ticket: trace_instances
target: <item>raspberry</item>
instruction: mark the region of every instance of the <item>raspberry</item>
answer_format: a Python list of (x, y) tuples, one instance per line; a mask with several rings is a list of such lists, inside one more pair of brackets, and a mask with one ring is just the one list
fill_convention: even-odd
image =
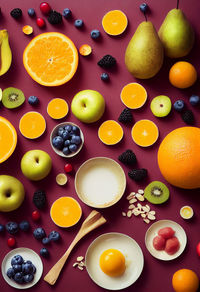
[(118, 119), (118, 121), (127, 124), (125, 123), (129, 123), (133, 122), (133, 117), (131, 112), (130, 109), (126, 108), (121, 112), (121, 113)]
[(97, 64), (101, 67), (104, 68), (110, 68), (114, 66), (115, 64), (116, 66), (116, 59), (110, 55), (106, 55), (100, 60), (99, 60)]
[(191, 110), (185, 110), (187, 111), (183, 112), (181, 116), (183, 121), (187, 124), (189, 125), (193, 125), (195, 121), (193, 113)]
[(136, 181), (140, 181), (144, 179), (145, 177), (146, 179), (147, 173), (147, 169), (141, 168), (143, 169), (134, 169), (128, 172), (128, 176), (132, 179)]
[(118, 159), (123, 163), (128, 165), (132, 165), (136, 163), (137, 161), (136, 156), (133, 152), (132, 150), (127, 150), (124, 152), (120, 155), (119, 155)]

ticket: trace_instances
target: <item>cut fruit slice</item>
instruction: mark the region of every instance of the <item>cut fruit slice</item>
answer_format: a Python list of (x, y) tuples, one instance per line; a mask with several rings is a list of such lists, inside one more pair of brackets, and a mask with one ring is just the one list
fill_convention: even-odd
[(24, 26), (23, 26), (22, 30), (25, 35), (29, 35), (33, 33), (33, 27), (29, 26), (31, 25), (26, 25)]
[(91, 54), (92, 53), (92, 49), (90, 45), (86, 44), (83, 44), (79, 49), (79, 53), (83, 56), (87, 56)]
[(121, 100), (125, 106), (131, 109), (137, 109), (142, 107), (145, 103), (147, 99), (147, 94), (146, 90), (143, 86), (138, 83), (129, 83), (123, 87), (120, 96)]
[(58, 185), (62, 186), (66, 184), (67, 182), (67, 176), (63, 173), (61, 173), (56, 176), (56, 181)]
[(11, 156), (14, 151), (16, 147), (17, 141), (17, 134), (15, 129), (11, 123), (6, 119), (0, 116), (0, 163), (4, 162), (6, 160)]
[(70, 227), (76, 224), (80, 219), (82, 214), (82, 210), (79, 204), (76, 200), (71, 197), (62, 197), (58, 199), (52, 204), (52, 206), (50, 212), (51, 219), (52, 219), (54, 223), (60, 227)]
[(74, 44), (66, 35), (56, 32), (47, 32), (39, 35), (32, 39), (25, 49), (23, 55), (23, 63), (29, 75), (37, 82), (42, 85), (47, 86), (58, 86), (63, 84), (70, 80), (76, 72), (78, 64), (78, 53), (76, 48)]
[(9, 87), (5, 89), (4, 88), (2, 95), (2, 102), (4, 106), (5, 107), (9, 109), (13, 109), (18, 107), (22, 105), (24, 103), (25, 99), (24, 93), (19, 89), (13, 87)]
[(116, 121), (112, 120), (108, 120), (104, 122), (103, 122), (99, 128), (98, 132), (98, 136), (99, 138), (104, 144), (109, 145), (114, 145), (121, 141), (121, 140), (123, 136), (123, 130), (121, 126)]
[(59, 119), (63, 118), (67, 115), (69, 108), (67, 103), (64, 99), (58, 98), (53, 98), (48, 104), (47, 108), (47, 112), (51, 118), (55, 119)]
[[(153, 181), (145, 188), (144, 192), (144, 196), (150, 203), (155, 204), (161, 204), (165, 202), (169, 199), (169, 194), (170, 196), (169, 190), (165, 184), (159, 181)], [(160, 233), (159, 235), (161, 235)]]
[(27, 138), (30, 139), (35, 139), (41, 136), (44, 132), (46, 128), (46, 122), (44, 118), (41, 114), (37, 112), (31, 111), (32, 112), (28, 112), (21, 117), (19, 124), (19, 129), (22, 135)]
[(125, 14), (120, 10), (111, 10), (105, 14), (102, 20), (102, 25), (105, 32), (110, 35), (115, 36), (122, 34), (125, 30), (127, 28), (128, 20)]
[(142, 147), (147, 147), (153, 145), (157, 140), (159, 135), (159, 131), (158, 128), (155, 123), (150, 120), (146, 120), (141, 120), (135, 123), (135, 124), (132, 129), (131, 134), (133, 141), (138, 145)]
[(170, 98), (166, 96), (162, 95), (155, 97), (151, 102), (150, 108), (154, 116), (159, 117), (164, 117), (168, 115), (170, 113), (172, 105)]

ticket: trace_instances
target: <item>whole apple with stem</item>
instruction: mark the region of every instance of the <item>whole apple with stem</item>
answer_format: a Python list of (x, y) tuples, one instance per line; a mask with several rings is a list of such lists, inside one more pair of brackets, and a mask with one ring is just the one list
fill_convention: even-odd
[(47, 152), (40, 150), (31, 150), (27, 152), (26, 152), (22, 158), (21, 163), (21, 169), (25, 177), (26, 177), (31, 180), (36, 181), (42, 180), (44, 178), (48, 175), (52, 167), (52, 162), (51, 158)]

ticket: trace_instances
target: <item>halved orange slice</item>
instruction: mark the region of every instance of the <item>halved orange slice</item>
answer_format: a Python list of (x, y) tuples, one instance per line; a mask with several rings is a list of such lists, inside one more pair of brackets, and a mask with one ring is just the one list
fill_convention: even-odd
[(129, 83), (123, 87), (120, 95), (121, 99), (125, 106), (131, 109), (137, 109), (143, 106), (145, 103), (147, 99), (147, 93), (144, 87), (138, 83)]
[(58, 98), (53, 98), (48, 104), (47, 108), (47, 112), (51, 118), (55, 119), (59, 119), (63, 118), (67, 115), (69, 108), (67, 103), (64, 99)]
[(11, 123), (6, 119), (1, 116), (0, 117), (0, 163), (1, 163), (8, 159), (14, 151), (16, 147), (17, 141), (17, 134), (15, 129)]
[(128, 20), (125, 14), (120, 10), (111, 10), (105, 14), (102, 20), (102, 25), (105, 32), (110, 35), (115, 36), (122, 34), (125, 30), (127, 26), (128, 22)]
[(32, 39), (25, 49), (23, 55), (23, 63), (28, 73), (32, 78), (34, 80), (40, 84), (46, 86), (58, 86), (63, 84), (70, 80), (76, 72), (78, 64), (78, 53), (76, 48), (73, 42), (66, 35), (56, 32), (47, 32), (39, 35)]
[(46, 122), (43, 116), (38, 112), (31, 111), (24, 114), (21, 118), (19, 123), (19, 127), (21, 134), (25, 137), (29, 139), (35, 139), (40, 137), (44, 132), (46, 128)]
[(121, 141), (121, 140), (123, 136), (123, 130), (121, 126), (116, 121), (112, 120), (108, 120), (104, 122), (103, 122), (99, 128), (98, 133), (99, 138), (104, 144), (108, 145), (112, 145), (116, 144)]
[(137, 122), (135, 124), (132, 129), (131, 134), (132, 138), (136, 144), (143, 147), (147, 147), (152, 145), (157, 141), (159, 134), (158, 128), (155, 123), (150, 120), (145, 119)]

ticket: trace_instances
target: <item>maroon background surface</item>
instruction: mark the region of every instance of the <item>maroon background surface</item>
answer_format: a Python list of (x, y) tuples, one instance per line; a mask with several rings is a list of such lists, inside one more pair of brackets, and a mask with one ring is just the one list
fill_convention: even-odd
[[(138, 167), (147, 168), (149, 173), (148, 178), (143, 184), (137, 184), (127, 177), (127, 188), (123, 197), (115, 206), (101, 211), (108, 221), (106, 225), (101, 227), (84, 238), (74, 250), (67, 262), (57, 283), (53, 288), (42, 280), (29, 291), (64, 291), (75, 292), (83, 290), (96, 292), (104, 290), (90, 280), (86, 271), (75, 270), (72, 266), (77, 256), (84, 255), (89, 245), (98, 235), (108, 232), (122, 232), (134, 238), (142, 248), (145, 260), (144, 269), (141, 276), (135, 284), (123, 291), (138, 291), (143, 292), (160, 291), (167, 292), (172, 291), (171, 280), (173, 273), (180, 268), (191, 268), (200, 276), (200, 260), (195, 252), (196, 244), (200, 241), (199, 228), (200, 217), (199, 206), (199, 190), (188, 191), (175, 188), (167, 184), (171, 193), (170, 201), (162, 206), (151, 206), (157, 212), (157, 220), (170, 219), (180, 223), (187, 233), (188, 239), (186, 250), (178, 259), (170, 262), (165, 262), (157, 260), (150, 255), (144, 244), (144, 238), (148, 225), (138, 218), (123, 218), (121, 212), (127, 209), (127, 202), (126, 197), (130, 192), (146, 186), (149, 181), (160, 180), (166, 183), (159, 171), (156, 160), (157, 150), (161, 141), (167, 133), (176, 128), (185, 125), (178, 114), (173, 110), (167, 118), (158, 119), (152, 115), (149, 106), (152, 98), (161, 94), (166, 94), (174, 101), (179, 98), (184, 99), (189, 109), (191, 109), (188, 99), (191, 94), (199, 94), (199, 83), (187, 90), (180, 90), (171, 86), (168, 80), (168, 70), (175, 61), (165, 58), (163, 67), (157, 76), (150, 80), (139, 80), (148, 92), (148, 101), (142, 109), (133, 111), (135, 121), (148, 117), (158, 125), (160, 133), (159, 139), (155, 145), (147, 149), (138, 147), (132, 140), (130, 134), (131, 128), (123, 125), (124, 133), (124, 138), (117, 146), (108, 147), (101, 143), (97, 136), (97, 129), (102, 122), (107, 119), (117, 119), (124, 106), (120, 100), (120, 93), (123, 86), (127, 83), (137, 81), (127, 71), (124, 64), (124, 52), (129, 41), (137, 27), (144, 19), (139, 10), (140, 0), (99, 0), (48, 1), (54, 9), (62, 12), (64, 8), (69, 7), (73, 14), (73, 19), (69, 21), (63, 19), (63, 24), (59, 26), (53, 26), (46, 22), (46, 29), (39, 29), (36, 24), (27, 14), (27, 9), (31, 7), (35, 8), (37, 16), (41, 16), (39, 5), (41, 1), (37, 0), (24, 1), (20, 0), (11, 1), (1, 0), (2, 15), (0, 22), (0, 29), (6, 28), (9, 33), (11, 46), (13, 54), (13, 60), (11, 68), (4, 76), (0, 77), (0, 85), (2, 89), (12, 86), (22, 89), (26, 97), (26, 101), (23, 106), (15, 110), (9, 110), (0, 105), (0, 114), (10, 120), (16, 128), (18, 135), (18, 143), (15, 152), (7, 161), (0, 165), (0, 174), (12, 175), (21, 180), (26, 190), (26, 197), (24, 202), (18, 210), (6, 214), (0, 213), (0, 222), (5, 223), (10, 220), (19, 222), (24, 219), (28, 219), (31, 223), (32, 229), (43, 226), (48, 234), (52, 230), (59, 230), (62, 237), (61, 242), (52, 244), (49, 248), (50, 254), (50, 259), (42, 259), (44, 266), (43, 277), (55, 262), (57, 261), (67, 248), (79, 229), (82, 221), (90, 213), (91, 208), (79, 201), (83, 209), (83, 216), (80, 222), (73, 228), (64, 230), (56, 227), (50, 218), (49, 211), (51, 204), (59, 197), (65, 195), (78, 199), (74, 187), (74, 174), (69, 176), (68, 184), (64, 187), (58, 186), (55, 181), (56, 174), (61, 173), (66, 162), (71, 162), (76, 170), (87, 159), (97, 156), (106, 156), (116, 160), (119, 154), (129, 148), (135, 152), (138, 160)], [(81, 56), (77, 72), (72, 80), (66, 84), (57, 88), (46, 88), (34, 82), (28, 75), (23, 67), (22, 58), (23, 51), (32, 37), (47, 31), (56, 31), (64, 33), (72, 39), (78, 48), (84, 43), (90, 44), (93, 49), (92, 55), (87, 58)], [(46, 112), (47, 103), (54, 97), (65, 98), (70, 105), (73, 97), (79, 90), (92, 89), (99, 91), (105, 97), (106, 105), (106, 110), (101, 120), (94, 124), (88, 125), (80, 123), (70, 112), (64, 121), (70, 121), (78, 124), (84, 132), (85, 140), (84, 147), (77, 157), (67, 160), (56, 155), (50, 147), (49, 136), (52, 129), (58, 122), (50, 118)], [(24, 153), (32, 149), (41, 149), (46, 151), (51, 155), (53, 162), (53, 167), (49, 177), (39, 182), (30, 182), (22, 174), (20, 168), (20, 162)], [(36, 95), (40, 100), (40, 104), (36, 109), (45, 116), (47, 124), (46, 132), (41, 138), (32, 141), (24, 138), (20, 133), (18, 127), (19, 120), (24, 113), (34, 109), (28, 104), (27, 99), (30, 95)], [(200, 70), (199, 52), (200, 48), (199, 35), (199, 20), (200, 2), (196, 0), (182, 0), (180, 5), (195, 29), (196, 37), (195, 45), (191, 53), (184, 59), (194, 64), (199, 74)], [(126, 13), (129, 23), (127, 30), (121, 37), (109, 37), (102, 29), (101, 22), (103, 15), (111, 9), (120, 9)], [(151, 9), (149, 18), (158, 29), (169, 10), (176, 6), (175, 0), (147, 1)], [(35, 224), (31, 218), (31, 213), (35, 208), (32, 202), (33, 191), (42, 188), (47, 192), (48, 206), (41, 214), (41, 222)], [(100, 74), (104, 71), (95, 64), (104, 55), (109, 53), (117, 58), (117, 68), (110, 72), (110, 82), (106, 84), (100, 80)], [(42, 244), (34, 239), (31, 232), (27, 234), (20, 232), (16, 235), (17, 247), (29, 247), (39, 253)], [(185, 204), (192, 205), (196, 216), (189, 222), (180, 219), (179, 210)], [(0, 237), (0, 262), (9, 250), (6, 241), (9, 234)], [(17, 22), (9, 14), (14, 7), (20, 7), (23, 11), (23, 18)], [(33, 25), (35, 35), (31, 36), (23, 35), (22, 26), (27, 24)], [(96, 28), (102, 32), (101, 40), (95, 41), (90, 38), (90, 31)], [(74, 19), (83, 18), (85, 25), (82, 30), (76, 29), (73, 24)], [(10, 292), (14, 289), (7, 284), (0, 274), (0, 286), (2, 290)], [(193, 109), (196, 120), (196, 126), (200, 125), (199, 108)], [(127, 176), (129, 168), (122, 165)]]

